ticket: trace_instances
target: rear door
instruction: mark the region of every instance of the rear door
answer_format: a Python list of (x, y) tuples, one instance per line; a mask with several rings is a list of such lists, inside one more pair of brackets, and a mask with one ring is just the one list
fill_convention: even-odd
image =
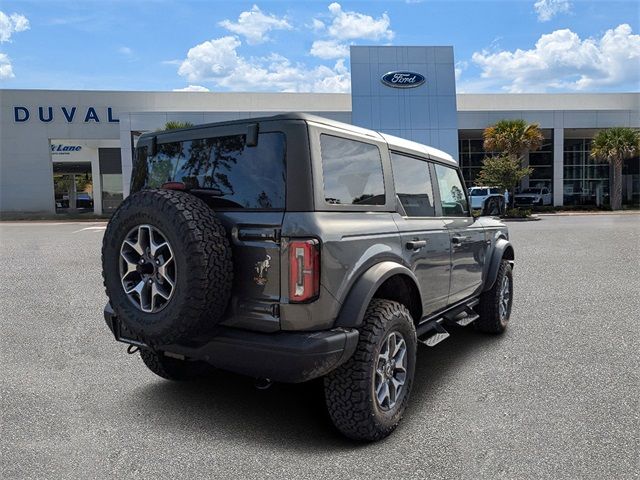
[(449, 234), (444, 221), (436, 216), (436, 209), (430, 168), (426, 160), (391, 151), (391, 159), (398, 212), (393, 217), (400, 232), (404, 258), (415, 274), (421, 286), (423, 305), (423, 314), (427, 315), (446, 306), (449, 293), (450, 259), (450, 245)]
[(484, 230), (471, 214), (464, 184), (457, 168), (435, 163), (433, 168), (437, 181), (438, 197), (444, 222), (449, 233), (449, 239), (451, 247), (451, 280), (448, 304), (452, 304), (476, 293), (482, 287), (482, 276), (487, 248)]

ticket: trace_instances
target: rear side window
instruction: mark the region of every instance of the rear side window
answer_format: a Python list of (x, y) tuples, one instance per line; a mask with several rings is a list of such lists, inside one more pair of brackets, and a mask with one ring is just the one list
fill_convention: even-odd
[(395, 153), (391, 153), (391, 161), (396, 194), (408, 217), (416, 217), (435, 216), (435, 209), (433, 199), (433, 191), (428, 163), (424, 161)]
[(385, 198), (381, 158), (379, 150), (377, 146), (358, 141), (322, 134), (320, 140), (323, 173), (325, 201), (330, 204), (351, 205), (385, 205)]
[(443, 216), (468, 216), (469, 209), (467, 201), (460, 177), (456, 169), (437, 164), (436, 163), (435, 168), (439, 190)]
[(157, 155), (148, 158), (145, 184), (146, 188), (157, 188), (167, 182), (180, 182), (185, 184), (187, 188), (211, 190), (213, 195), (224, 200), (224, 205), (231, 208), (266, 209), (285, 209), (285, 135), (281, 133), (260, 133), (257, 147), (246, 147), (244, 135), (225, 136), (171, 143), (158, 144)]

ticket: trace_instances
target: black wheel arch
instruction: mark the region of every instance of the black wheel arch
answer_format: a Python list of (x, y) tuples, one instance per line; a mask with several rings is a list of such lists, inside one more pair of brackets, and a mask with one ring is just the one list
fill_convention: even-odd
[(483, 291), (487, 291), (491, 289), (496, 280), (502, 259), (504, 259), (508, 261), (513, 269), (515, 262), (515, 252), (513, 246), (505, 237), (501, 237), (496, 242), (494, 246), (486, 276), (483, 288)]
[(335, 327), (356, 328), (363, 324), (365, 314), (369, 304), (373, 298), (379, 298), (396, 301), (406, 306), (415, 321), (419, 321), (422, 316), (422, 293), (417, 279), (412, 271), (405, 266), (393, 261), (383, 261), (372, 266), (359, 277), (352, 287), (341, 308), (335, 323)]

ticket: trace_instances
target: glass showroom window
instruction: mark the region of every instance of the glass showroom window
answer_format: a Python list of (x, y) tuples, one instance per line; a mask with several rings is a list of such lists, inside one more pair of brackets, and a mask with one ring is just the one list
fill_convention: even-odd
[(623, 163), (622, 176), (623, 195), (622, 200), (622, 204), (632, 206), (636, 208), (640, 206), (640, 157), (636, 157), (634, 158), (628, 159)]
[(564, 139), (564, 205), (600, 205), (609, 202), (609, 174), (610, 168), (608, 164), (590, 158), (590, 151), (591, 139), (580, 138)]
[(553, 135), (552, 130), (542, 130), (544, 137), (543, 143), (539, 150), (529, 153), (529, 166), (533, 168), (533, 172), (529, 179), (529, 187), (534, 188), (547, 188), (552, 192), (553, 182)]
[[(482, 131), (473, 131), (469, 130), (463, 132), (459, 141), (459, 157), (461, 169), (467, 186), (471, 186), (475, 185), (475, 180), (482, 167), (482, 163), (485, 157), (496, 154), (496, 152), (485, 152), (483, 145)], [(551, 192), (553, 185), (553, 133), (551, 129), (542, 130), (544, 137), (544, 143), (539, 150), (529, 154), (529, 164), (534, 170), (529, 180), (529, 186), (533, 187), (548, 188)]]
[(475, 180), (482, 167), (482, 163), (485, 157), (492, 154), (492, 152), (485, 152), (483, 146), (482, 131), (467, 131), (464, 135), (472, 135), (467, 138), (459, 138), (459, 160), (464, 179), (467, 186), (471, 186), (475, 185)]

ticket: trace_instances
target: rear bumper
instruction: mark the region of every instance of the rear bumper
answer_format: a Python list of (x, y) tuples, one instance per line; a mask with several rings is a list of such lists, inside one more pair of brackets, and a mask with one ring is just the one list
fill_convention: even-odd
[[(325, 375), (347, 361), (355, 351), (359, 335), (357, 330), (340, 328), (313, 332), (288, 332), (266, 333), (247, 331), (229, 327), (219, 327), (208, 338), (184, 344), (163, 345), (155, 349), (190, 359), (204, 361), (218, 368), (258, 378), (266, 378), (276, 381), (295, 383), (303, 382)], [(145, 344), (127, 337), (126, 332), (108, 303), (104, 311), (105, 321), (117, 340), (126, 343), (146, 347)]]

